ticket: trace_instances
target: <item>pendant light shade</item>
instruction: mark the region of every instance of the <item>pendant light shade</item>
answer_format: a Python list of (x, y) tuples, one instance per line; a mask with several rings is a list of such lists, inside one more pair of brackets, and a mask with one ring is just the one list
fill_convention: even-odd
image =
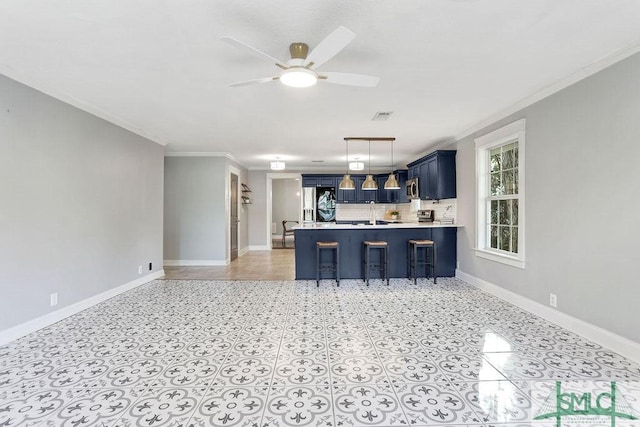
[(342, 180), (339, 185), (339, 189), (342, 190), (355, 190), (355, 184), (352, 179), (349, 173), (349, 164), (348, 149), (349, 141), (345, 139), (346, 145), (346, 156), (347, 170)]
[(367, 174), (365, 180), (362, 185), (361, 189), (364, 190), (377, 190), (378, 188), (376, 181), (374, 180), (372, 175), (371, 174)]
[(377, 190), (378, 188), (377, 184), (370, 172), (371, 159), (370, 154), (370, 150), (371, 142), (369, 139), (369, 156), (368, 169), (368, 173), (365, 180), (362, 185), (361, 189), (364, 190), (370, 191)]
[(390, 173), (388, 178), (384, 185), (384, 189), (387, 190), (393, 190), (400, 189), (399, 183), (398, 182), (394, 173)]
[(388, 178), (384, 185), (384, 189), (387, 190), (393, 190), (400, 189), (400, 186), (393, 171), (394, 167), (393, 154), (393, 141), (391, 141), (391, 173), (390, 173)]
[(355, 190), (355, 184), (353, 180), (349, 174), (345, 174), (342, 180), (339, 185), (339, 189), (342, 190)]

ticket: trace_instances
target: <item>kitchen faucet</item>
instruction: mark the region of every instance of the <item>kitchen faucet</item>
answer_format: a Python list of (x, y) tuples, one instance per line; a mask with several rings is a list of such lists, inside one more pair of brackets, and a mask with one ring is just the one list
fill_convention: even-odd
[(376, 202), (372, 201), (370, 203), (370, 218), (369, 223), (373, 225), (376, 225), (376, 220), (375, 203)]

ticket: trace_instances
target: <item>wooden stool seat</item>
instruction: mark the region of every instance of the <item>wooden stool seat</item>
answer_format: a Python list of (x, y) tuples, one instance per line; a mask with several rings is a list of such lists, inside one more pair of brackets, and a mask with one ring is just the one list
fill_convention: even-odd
[(388, 243), (385, 241), (364, 241), (365, 246), (366, 245), (378, 247), (381, 246), (387, 246)]

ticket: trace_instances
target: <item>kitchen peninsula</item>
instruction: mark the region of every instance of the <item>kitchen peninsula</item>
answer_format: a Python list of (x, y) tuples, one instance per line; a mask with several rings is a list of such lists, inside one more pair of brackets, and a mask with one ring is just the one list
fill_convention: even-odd
[[(456, 251), (457, 243), (457, 224), (419, 223), (395, 223), (376, 225), (323, 223), (303, 225), (294, 228), (295, 240), (296, 279), (316, 279), (316, 241), (337, 241), (340, 245), (340, 277), (344, 279), (363, 278), (363, 240), (383, 240), (388, 242), (389, 260), (389, 277), (394, 278), (402, 278), (407, 277), (407, 244), (410, 239), (425, 239), (432, 240), (436, 243), (437, 265), (437, 277), (451, 277), (455, 275), (457, 256)], [(333, 254), (327, 253), (327, 257)]]

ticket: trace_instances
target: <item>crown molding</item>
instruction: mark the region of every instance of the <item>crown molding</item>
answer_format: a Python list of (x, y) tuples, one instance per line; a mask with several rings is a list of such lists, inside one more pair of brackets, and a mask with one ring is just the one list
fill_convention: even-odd
[(142, 137), (163, 146), (167, 146), (167, 141), (157, 135), (137, 127), (125, 120), (117, 116), (112, 115), (93, 105), (76, 98), (65, 92), (53, 88), (48, 84), (37, 80), (17, 71), (6, 64), (0, 64), (0, 73), (8, 78), (40, 92), (44, 94), (74, 107)]
[(227, 152), (165, 152), (165, 157), (224, 157), (234, 161), (236, 161), (233, 155)]
[(583, 67), (579, 70), (531, 95), (494, 114), (479, 122), (457, 135), (445, 145), (453, 143), (481, 130), (490, 125), (535, 103), (568, 87), (606, 68), (631, 56), (640, 51), (640, 40), (602, 57)]

